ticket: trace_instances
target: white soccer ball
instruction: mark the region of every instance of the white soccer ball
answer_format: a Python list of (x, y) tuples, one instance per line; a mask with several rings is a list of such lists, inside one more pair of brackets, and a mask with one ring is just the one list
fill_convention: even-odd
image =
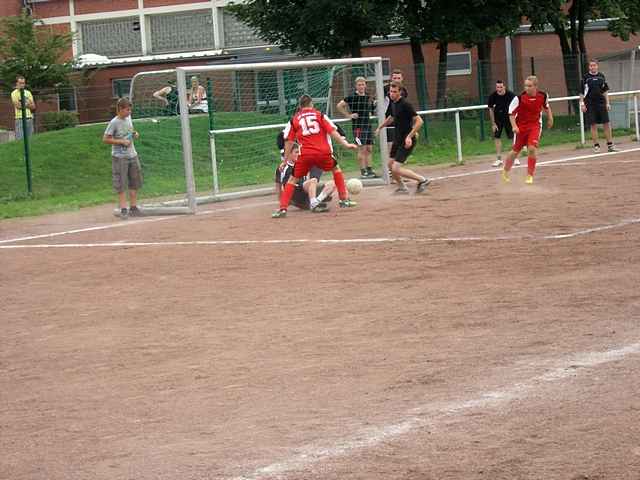
[(353, 178), (348, 180), (346, 185), (348, 190), (350, 194), (355, 195), (359, 194), (362, 190), (363, 189), (363, 185), (361, 181), (357, 178)]

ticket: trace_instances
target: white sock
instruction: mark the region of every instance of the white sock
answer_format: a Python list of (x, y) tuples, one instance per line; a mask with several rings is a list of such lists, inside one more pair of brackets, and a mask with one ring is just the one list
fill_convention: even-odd
[(310, 205), (311, 209), (317, 207), (320, 202), (321, 201), (317, 198), (314, 198), (310, 199)]
[(318, 203), (319, 203), (323, 202), (326, 198), (327, 197), (327, 193), (324, 189), (317, 197), (317, 199)]

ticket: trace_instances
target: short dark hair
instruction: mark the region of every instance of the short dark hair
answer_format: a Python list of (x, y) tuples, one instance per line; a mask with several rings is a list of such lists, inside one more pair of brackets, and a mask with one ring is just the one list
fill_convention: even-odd
[(400, 69), (397, 68), (392, 71), (392, 74), (399, 74), (403, 75), (403, 73), (401, 69)]
[(123, 109), (131, 107), (132, 105), (129, 99), (125, 97), (121, 98), (119, 98), (116, 104), (116, 108), (118, 112), (119, 111)]
[(20, 80), (25, 80), (26, 82), (26, 78), (22, 75), (17, 75), (16, 78), (16, 82), (18, 82)]
[(500, 79), (498, 79), (497, 81), (496, 79), (496, 84), (504, 84), (504, 81)]
[(597, 65), (599, 65), (599, 62), (595, 59), (591, 59), (589, 62), (589, 64), (594, 63)]
[(313, 101), (311, 96), (307, 94), (303, 94), (299, 99), (299, 106), (300, 108), (304, 108), (309, 107), (312, 103)]
[(404, 87), (403, 86), (402, 82), (396, 81), (392, 81), (390, 84), (390, 88), (396, 88), (400, 90)]

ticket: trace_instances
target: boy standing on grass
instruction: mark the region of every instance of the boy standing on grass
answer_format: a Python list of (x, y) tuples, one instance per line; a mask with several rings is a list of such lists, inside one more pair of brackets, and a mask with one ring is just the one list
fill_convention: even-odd
[[(137, 206), (137, 192), (142, 186), (142, 176), (140, 163), (132, 140), (139, 138), (139, 134), (134, 130), (131, 118), (131, 102), (125, 98), (120, 98), (117, 103), (116, 110), (117, 115), (109, 123), (103, 137), (103, 142), (112, 146), (112, 180), (114, 190), (118, 193), (121, 218), (126, 219), (129, 215), (138, 217), (141, 213)], [(130, 210), (127, 209), (127, 202), (126, 193), (128, 189)]]

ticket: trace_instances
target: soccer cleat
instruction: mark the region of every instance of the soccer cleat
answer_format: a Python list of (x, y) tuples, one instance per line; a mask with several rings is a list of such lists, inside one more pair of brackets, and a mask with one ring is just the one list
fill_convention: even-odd
[(503, 169), (501, 173), (501, 177), (504, 183), (510, 183), (510, 177), (509, 172)]
[(514, 166), (520, 166), (521, 164), (520, 160), (517, 157), (514, 161)]
[(329, 207), (328, 207), (327, 203), (321, 202), (313, 208), (311, 210), (312, 213), (324, 213), (329, 211)]
[(394, 191), (394, 194), (408, 194), (410, 193), (408, 188), (404, 185), (403, 185), (399, 187)]
[(609, 144), (607, 148), (608, 152), (611, 153), (620, 151), (612, 144)]
[(355, 207), (357, 206), (357, 202), (353, 202), (355, 201), (348, 199), (346, 200), (340, 200), (339, 203), (339, 207), (342, 208), (350, 208)]
[(121, 208), (120, 211), (120, 218), (123, 219), (127, 219), (129, 215), (127, 208)]
[(427, 187), (430, 183), (431, 182), (430, 179), (426, 178), (425, 179), (425, 180), (417, 183), (416, 193), (421, 193), (425, 191)]
[(593, 149), (594, 153), (599, 153), (601, 148), (599, 144), (594, 144)]
[(527, 177), (525, 181), (526, 184), (530, 185), (534, 183), (533, 180), (533, 176), (531, 175), (527, 175)]
[(364, 178), (370, 178), (368, 179), (378, 178), (378, 175), (372, 170), (367, 170)]
[(492, 163), (492, 167), (499, 167), (503, 165), (503, 161), (501, 159), (497, 159), (496, 161)]
[(287, 213), (287, 210), (283, 209), (280, 209), (278, 210), (272, 214), (272, 218), (282, 218), (286, 217)]

